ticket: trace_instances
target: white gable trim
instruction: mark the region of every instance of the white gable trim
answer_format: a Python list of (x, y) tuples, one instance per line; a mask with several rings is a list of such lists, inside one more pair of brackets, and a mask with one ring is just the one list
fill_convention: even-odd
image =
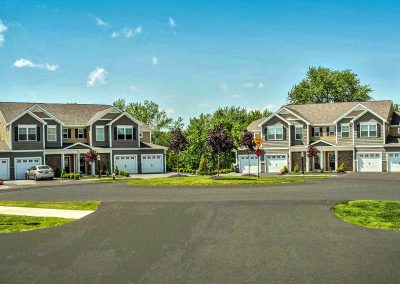
[(141, 125), (143, 125), (142, 122), (141, 122), (134, 118), (132, 116), (125, 112), (123, 112), (123, 113), (113, 120), (106, 125), (109, 126), (116, 122), (117, 121), (124, 116), (126, 116), (131, 120), (136, 123), (140, 126)]
[(39, 108), (39, 109), (51, 118), (63, 126), (65, 124), (55, 116), (40, 106), (41, 105), (36, 104), (32, 106), (28, 109), (32, 111), (35, 107)]
[[(274, 113), (267, 118), (261, 123), (257, 126), (261, 127), (267, 122), (273, 118), (273, 117), (277, 117), (289, 125), (289, 126), (293, 124), (291, 123), (287, 120), (280, 116), (276, 113)], [(258, 130), (256, 131), (260, 132), (260, 130)]]
[[(112, 106), (109, 108), (99, 112), (92, 117), (89, 122), (89, 125), (91, 125), (96, 122), (96, 121), (102, 119), (100, 118), (109, 113), (123, 113), (122, 111), (117, 108), (113, 106)], [(109, 120), (111, 120), (110, 118)]]
[(45, 125), (47, 125), (47, 122), (42, 119), (36, 115), (28, 109), (26, 110), (12, 120), (5, 125), (8, 126), (10, 125), (19, 119), (26, 114), (29, 114), (30, 115), (40, 122)]
[(384, 122), (388, 122), (385, 119), (371, 110), (369, 109), (367, 109), (361, 113), (350, 121), (354, 123), (357, 120), (363, 116), (367, 113), (368, 113), (368, 112), (372, 114), (383, 121)]
[(285, 107), (283, 107), (277, 112), (278, 114), (283, 110), (285, 110), (293, 115), (297, 117), (308, 125), (312, 124), (305, 119), (301, 117), (297, 114), (291, 110)]
[(75, 146), (83, 146), (89, 148), (87, 149), (92, 149), (94, 148), (86, 144), (80, 143), (82, 142), (78, 142), (76, 143), (75, 143), (63, 149), (69, 149)]
[(324, 143), (331, 146), (337, 146), (324, 140), (319, 140), (317, 141), (316, 141), (310, 144), (311, 145), (315, 145), (319, 143)]
[(351, 112), (355, 110), (359, 107), (362, 107), (365, 111), (367, 108), (365, 106), (360, 103), (358, 104), (342, 115), (337, 119), (334, 122), (334, 124), (338, 123), (340, 120), (348, 116)]

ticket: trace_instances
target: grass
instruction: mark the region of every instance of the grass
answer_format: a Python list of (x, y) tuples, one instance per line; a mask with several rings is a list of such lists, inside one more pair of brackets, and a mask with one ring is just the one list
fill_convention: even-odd
[(337, 217), (347, 222), (365, 227), (371, 228), (391, 230), (400, 230), (400, 201), (385, 201), (363, 200), (359, 200), (355, 201), (350, 201), (338, 204), (333, 207), (332, 210)]
[(0, 233), (7, 233), (20, 232), (41, 229), (49, 227), (57, 226), (65, 224), (75, 220), (73, 219), (62, 218), (48, 217), (35, 217), (27, 216), (5, 215), (0, 215)]
[(186, 177), (164, 178), (140, 179), (117, 179), (116, 181), (108, 180), (99, 180), (96, 182), (103, 182), (107, 183), (114, 182), (125, 182), (130, 185), (151, 186), (220, 186), (231, 185), (254, 184), (271, 184), (284, 183), (303, 182), (304, 180), (303, 178), (293, 177), (262, 177), (257, 180), (257, 177), (241, 176), (225, 176), (225, 179), (221, 180), (214, 180), (207, 176), (190, 176)]
[(90, 201), (86, 202), (80, 201), (76, 201), (60, 202), (58, 201), (48, 202), (26, 201), (0, 201), (0, 206), (24, 207), (35, 208), (59, 209), (80, 210), (96, 210), (100, 202), (96, 201)]

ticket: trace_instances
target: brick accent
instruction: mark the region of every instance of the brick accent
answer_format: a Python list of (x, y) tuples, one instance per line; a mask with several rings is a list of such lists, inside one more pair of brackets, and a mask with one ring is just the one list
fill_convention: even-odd
[(353, 171), (353, 151), (338, 151), (338, 166), (339, 166), (343, 163), (345, 164), (347, 171)]
[(45, 158), (45, 164), (51, 167), (51, 168), (55, 170), (57, 168), (61, 170), (61, 155), (46, 155)]

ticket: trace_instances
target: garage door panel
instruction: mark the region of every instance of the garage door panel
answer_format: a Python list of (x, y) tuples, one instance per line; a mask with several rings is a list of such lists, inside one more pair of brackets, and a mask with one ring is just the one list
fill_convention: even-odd
[(160, 173), (164, 172), (164, 155), (162, 154), (141, 154), (141, 159), (142, 173)]
[(135, 155), (118, 155), (114, 156), (114, 167), (118, 167), (118, 170), (121, 171), (126, 171), (130, 173), (138, 173), (137, 160), (137, 156)]
[(41, 165), (42, 163), (42, 158), (40, 157), (34, 157), (30, 158), (15, 158), (14, 162), (15, 172), (15, 179), (25, 179), (27, 170), (34, 166)]
[(388, 153), (388, 171), (391, 172), (400, 172), (400, 152), (396, 153)]
[(256, 155), (239, 155), (238, 158), (239, 165), (239, 169), (241, 173), (248, 173), (250, 168), (250, 173), (257, 173), (258, 171), (258, 159)]
[(287, 156), (285, 155), (266, 155), (266, 172), (271, 173), (278, 173), (283, 167), (287, 166)]
[(0, 179), (5, 180), (9, 180), (10, 178), (10, 174), (9, 159), (0, 159)]
[(358, 156), (358, 171), (361, 172), (382, 172), (382, 154), (380, 153), (359, 153)]

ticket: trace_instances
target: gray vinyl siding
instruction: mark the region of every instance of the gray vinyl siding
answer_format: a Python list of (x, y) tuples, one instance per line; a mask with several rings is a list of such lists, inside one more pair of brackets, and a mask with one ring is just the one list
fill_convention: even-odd
[[(350, 123), (350, 121), (353, 119), (349, 118), (345, 118), (341, 120), (340, 120), (337, 125), (337, 145), (340, 146), (345, 146), (352, 145), (353, 143), (353, 136), (354, 134), (353, 127)], [(342, 124), (350, 124), (349, 126), (349, 138), (343, 138), (341, 128)]]
[[(92, 127), (92, 145), (95, 147), (109, 147), (109, 138), (110, 140), (109, 128), (110, 127), (105, 124), (107, 124), (111, 121), (103, 120), (99, 120), (94, 123)], [(98, 125), (104, 126), (104, 141), (96, 141), (96, 126), (100, 126)]]
[[(20, 118), (14, 122), (13, 122), (11, 126), (12, 128), (12, 149), (15, 150), (38, 150), (43, 149), (43, 124), (35, 118), (33, 117), (29, 114), (26, 114)], [(17, 126), (18, 128), (18, 125), (35, 125), (40, 128), (40, 141), (16, 141), (15, 138), (15, 131)]]
[[(291, 126), (291, 146), (296, 146), (307, 145), (307, 137), (308, 133), (307, 129), (308, 129), (306, 124), (301, 122), (296, 122), (296, 124)], [(303, 127), (303, 138), (300, 140), (296, 140), (295, 133), (295, 128), (301, 126)]]
[[(48, 148), (61, 148), (61, 143), (60, 126), (61, 128), (60, 124), (53, 120), (46, 120), (47, 124), (45, 127), (45, 147)], [(57, 140), (55, 141), (48, 141), (47, 138), (47, 126), (50, 125), (56, 125), (57, 128), (56, 129)]]
[[(382, 121), (371, 113), (367, 113), (354, 122), (354, 141), (356, 146), (359, 145), (383, 145), (384, 143), (383, 132), (383, 128)], [(357, 126), (361, 124), (359, 123), (364, 123), (362, 122), (377, 122), (378, 128), (378, 137), (364, 137), (362, 138), (357, 136)]]
[[(285, 147), (289, 146), (289, 132), (288, 125), (284, 121), (277, 117), (273, 117), (266, 123), (262, 126), (263, 132), (263, 140), (264, 140), (263, 144), (263, 148), (274, 147)], [(283, 126), (283, 140), (268, 140), (268, 133), (267, 129), (271, 126)]]
[[(123, 115), (119, 120), (112, 124), (111, 134), (112, 136), (112, 148), (138, 148), (139, 146), (139, 136), (138, 125), (127, 117)], [(115, 129), (120, 125), (132, 125), (134, 129), (133, 130), (136, 134), (135, 140), (117, 140), (117, 138), (115, 135)]]

